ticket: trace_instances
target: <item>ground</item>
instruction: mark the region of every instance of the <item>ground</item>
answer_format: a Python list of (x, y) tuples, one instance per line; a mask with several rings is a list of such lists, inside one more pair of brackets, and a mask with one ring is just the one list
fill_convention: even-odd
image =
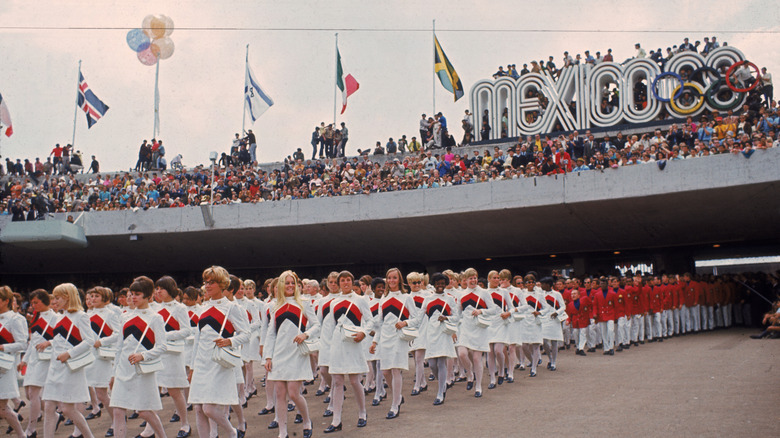
[[(370, 436), (374, 438), (416, 436), (454, 435), (470, 437), (558, 435), (564, 436), (780, 436), (780, 380), (774, 367), (780, 356), (780, 340), (755, 340), (748, 338), (754, 331), (735, 329), (673, 338), (662, 343), (645, 344), (611, 356), (591, 352), (585, 357), (575, 356), (573, 350), (562, 351), (558, 359), (558, 371), (547, 371), (545, 357), (536, 377), (530, 378), (527, 371), (516, 371), (514, 384), (505, 383), (491, 391), (484, 382), (484, 396), (477, 400), (462, 382), (448, 391), (445, 405), (432, 407), (436, 382), (432, 382), (429, 390), (416, 397), (410, 396), (413, 371), (404, 372), (404, 390), (405, 402), (397, 419), (385, 420), (390, 404), (385, 400), (380, 407), (372, 407), (368, 398), (368, 427), (356, 429), (357, 413), (352, 392), (348, 390), (342, 431), (331, 435), (337, 437)], [(276, 437), (278, 432), (266, 429), (273, 416), (257, 416), (266, 401), (262, 387), (258, 397), (251, 399), (246, 414), (249, 423), (247, 437)], [(307, 397), (313, 419), (314, 436), (324, 436), (322, 431), (330, 422), (321, 416), (325, 408), (322, 397), (314, 397), (311, 388)], [(171, 397), (164, 397), (164, 409), (160, 414), (169, 437), (175, 437), (179, 425), (167, 422), (172, 412)], [(105, 415), (89, 422), (97, 437), (102, 437), (109, 425), (109, 417)], [(132, 437), (141, 432), (139, 419), (129, 421), (128, 436)], [(302, 426), (291, 423), (290, 437), (301, 436)], [(67, 437), (72, 431), (72, 427), (61, 427), (56, 437)], [(190, 412), (190, 420), (194, 425), (194, 414)], [(27, 407), (21, 410), (26, 419)], [(289, 413), (289, 423), (295, 414)]]

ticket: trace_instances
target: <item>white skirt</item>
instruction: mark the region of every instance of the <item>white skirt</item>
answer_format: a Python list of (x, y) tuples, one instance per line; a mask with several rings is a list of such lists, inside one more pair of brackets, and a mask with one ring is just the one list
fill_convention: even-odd
[(26, 372), (24, 377), (23, 386), (34, 386), (43, 387), (45, 383), (49, 367), (49, 361), (42, 361), (37, 358), (38, 354), (36, 349), (31, 355), (35, 357), (25, 358), (28, 359)]
[(190, 385), (187, 379), (185, 364), (186, 348), (184, 353), (174, 353), (166, 352), (162, 354), (161, 359), (164, 366), (162, 370), (156, 373), (157, 379), (157, 384), (162, 387), (171, 388), (186, 388)]
[(148, 374), (136, 374), (130, 379), (126, 381), (115, 379), (111, 394), (110, 405), (112, 407), (121, 408), (140, 411), (147, 410), (157, 411), (162, 409), (162, 405), (158, 390), (158, 385), (155, 373)]
[(17, 373), (15, 368), (0, 373), (0, 399), (8, 400), (9, 399), (18, 398), (20, 395), (17, 378)]
[(101, 358), (97, 355), (96, 350), (92, 350), (96, 358), (93, 363), (85, 367), (88, 386), (96, 388), (108, 388), (109, 386), (110, 380), (114, 373), (112, 360), (106, 360)]

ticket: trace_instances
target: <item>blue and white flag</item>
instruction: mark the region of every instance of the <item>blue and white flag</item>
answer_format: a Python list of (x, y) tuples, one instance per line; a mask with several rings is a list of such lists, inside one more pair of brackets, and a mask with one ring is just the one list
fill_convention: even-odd
[(88, 128), (90, 128), (108, 111), (109, 107), (103, 102), (92, 92), (80, 71), (79, 74), (79, 84), (78, 89), (77, 104), (86, 114), (88, 124)]
[(246, 64), (245, 87), (244, 89), (246, 104), (253, 122), (257, 120), (260, 116), (274, 104), (272, 99), (260, 86), (247, 60)]

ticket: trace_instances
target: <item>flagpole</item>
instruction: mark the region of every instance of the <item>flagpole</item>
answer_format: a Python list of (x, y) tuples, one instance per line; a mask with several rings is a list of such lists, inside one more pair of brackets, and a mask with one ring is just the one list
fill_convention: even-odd
[[(77, 119), (79, 106), (78, 105), (78, 91), (77, 92), (77, 101), (75, 106), (74, 115), (74, 119), (71, 145), (75, 148), (75, 139)], [(79, 91), (81, 73), (80, 68), (81, 70), (81, 60), (79, 60), (77, 79), (77, 89)]]
[(432, 115), (436, 115), (435, 108), (435, 101), (436, 79), (436, 68), (435, 63), (436, 58), (435, 25), (435, 19), (433, 19), (433, 25), (432, 30), (434, 41), (433, 40), (434, 56), (433, 58), (434, 64), (432, 83), (432, 93), (433, 111)]
[(159, 80), (159, 57), (156, 63), (155, 83), (154, 96), (154, 130), (152, 138), (156, 139), (156, 138), (159, 133), (159, 90), (158, 86)]
[(247, 44), (246, 47), (245, 70), (245, 83), (243, 104), (242, 121), (242, 135), (246, 134), (245, 133), (245, 117), (247, 102), (246, 95), (247, 91), (248, 77), (248, 54), (249, 44)]
[(336, 123), (337, 103), (338, 75), (338, 33), (335, 33), (335, 64), (334, 75), (335, 79), (333, 84), (334, 86), (334, 94), (333, 117), (333, 129), (335, 134)]

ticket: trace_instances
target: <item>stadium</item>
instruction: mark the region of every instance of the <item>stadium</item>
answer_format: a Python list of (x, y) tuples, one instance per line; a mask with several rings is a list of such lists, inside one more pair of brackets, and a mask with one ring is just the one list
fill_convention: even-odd
[[(374, 16), (402, 17), (380, 5), (348, 12), (346, 0), (316, 15), (338, 23), (339, 13), (350, 18), (334, 27), (298, 17), (303, 27), (269, 27), (204, 3), (213, 17), (175, 7), (178, 16), (128, 14), (141, 24), (61, 25), (46, 15), (42, 24), (0, 25), (0, 31), (21, 39), (60, 34), (45, 62), (70, 51), (60, 46), (77, 32), (124, 37), (121, 62), (102, 78), (95, 57), (80, 61), (72, 140), (56, 140), (46, 127), (32, 140), (30, 102), (20, 102), (21, 73), (10, 74), (16, 89), (0, 84), (0, 132), (5, 163), (0, 169), (0, 392), (4, 425), (20, 436), (210, 436), (390, 436), (460, 432), (477, 436), (515, 436), (521, 433), (692, 435), (770, 435), (776, 398), (772, 384), (773, 339), (780, 337), (780, 231), (780, 115), (759, 39), (777, 30), (704, 31), (584, 30), (574, 27), (525, 30), (485, 22), (459, 1), (447, 16), (460, 19), (428, 28), (411, 19), (409, 28), (378, 25)], [(242, 127), (232, 140), (238, 109), (224, 110), (221, 92), (231, 70), (244, 76)], [(425, 85), (395, 56), (403, 51), (415, 62), (421, 34), (425, 36)], [(488, 68), (521, 46), (491, 36), (522, 37), (524, 61)], [(306, 66), (272, 73), (267, 58)], [(610, 8), (565, 5), (585, 17)], [(326, 32), (335, 34), (335, 46), (310, 44)], [(279, 44), (279, 35), (296, 35), (299, 45)], [(154, 117), (153, 137), (136, 134)], [(154, 84), (154, 102), (135, 100)], [(322, 80), (319, 65), (334, 67), (335, 75)], [(240, 53), (241, 64), (224, 61), (229, 51)], [(751, 11), (734, 11), (735, 21), (754, 17)], [(120, 53), (114, 41), (95, 51)], [(246, 47), (234, 35), (254, 37)], [(381, 58), (388, 66), (361, 66)], [(235, 26), (212, 27), (229, 17)], [(554, 7), (538, 7), (551, 20)], [(39, 93), (56, 103), (55, 91)], [(738, 402), (748, 392), (755, 403)], [(214, 41), (197, 47), (205, 34)]]

